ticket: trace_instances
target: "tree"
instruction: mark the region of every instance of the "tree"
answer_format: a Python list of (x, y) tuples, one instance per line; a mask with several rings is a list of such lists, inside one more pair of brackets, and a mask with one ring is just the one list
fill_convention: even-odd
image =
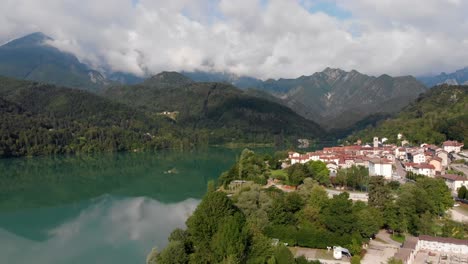
[(310, 161), (306, 163), (307, 169), (309, 170), (310, 176), (321, 184), (326, 185), (330, 184), (330, 182), (329, 171), (324, 162), (320, 161)]
[(390, 188), (389, 188), (385, 184), (384, 178), (380, 176), (375, 176), (370, 178), (369, 187), (368, 202), (369, 206), (382, 210), (387, 203), (392, 199)]
[(185, 248), (182, 242), (178, 241), (171, 241), (165, 249), (156, 257), (157, 261), (158, 264), (183, 264), (188, 263), (189, 258), (185, 250)]
[(458, 189), (458, 198), (463, 199), (465, 199), (467, 196), (467, 189), (464, 185)]
[(286, 246), (282, 245), (278, 245), (275, 249), (274, 254), (275, 263), (277, 264), (290, 263), (294, 263), (295, 261), (293, 254), (291, 252)]
[(357, 213), (357, 225), (360, 233), (362, 237), (369, 238), (371, 237), (379, 231), (382, 226), (383, 226), (384, 222), (381, 212), (376, 209), (377, 208), (367, 207), (369, 208), (365, 208)]
[(215, 263), (242, 263), (246, 255), (246, 251), (248, 236), (246, 227), (244, 227), (245, 223), (245, 217), (239, 212), (232, 216), (225, 217), (219, 224), (219, 227), (211, 242), (211, 247), (214, 257)]
[(296, 163), (288, 168), (287, 170), (288, 176), (288, 182), (290, 185), (294, 185), (296, 186), (302, 183), (304, 179), (310, 176), (307, 168), (304, 164)]
[(349, 198), (349, 194), (345, 192), (338, 195), (336, 195), (331, 199), (329, 201), (322, 211), (322, 215), (323, 223), (330, 231), (339, 235), (350, 234), (354, 232), (355, 226), (356, 218), (352, 211), (353, 205), (352, 201)]
[(231, 200), (227, 197), (225, 193), (219, 192), (210, 192), (212, 193), (207, 193), (192, 215), (187, 221), (187, 227), (193, 243), (195, 254), (194, 258), (200, 262), (213, 262), (213, 256), (210, 250), (210, 245), (213, 235), (218, 231), (219, 223), (222, 223), (224, 218), (238, 213), (239, 211), (233, 204)]

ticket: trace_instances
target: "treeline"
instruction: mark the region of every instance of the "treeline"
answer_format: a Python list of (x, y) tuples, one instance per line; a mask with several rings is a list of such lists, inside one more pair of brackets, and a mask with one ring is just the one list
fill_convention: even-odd
[[(442, 179), (419, 178), (413, 183), (402, 185), (386, 183), (383, 177), (368, 177), (369, 203), (349, 200), (349, 194), (345, 192), (330, 198), (313, 173), (309, 169), (314, 163), (297, 166), (291, 170), (291, 175), (296, 174), (303, 179), (295, 192), (284, 192), (274, 187), (265, 189), (262, 184), (269, 175), (269, 157), (244, 150), (235, 166), (221, 176), (218, 183), (222, 186), (233, 180), (246, 180), (237, 188), (230, 188), (230, 199), (223, 191), (215, 191), (214, 183), (209, 185), (209, 191), (193, 214), (187, 221), (187, 230), (176, 230), (171, 236), (169, 246), (159, 253), (153, 252), (150, 263), (296, 263), (290, 255), (287, 262), (278, 261), (277, 251), (287, 252), (282, 245), (322, 248), (339, 245), (349, 249), (354, 256), (353, 261), (358, 261), (362, 252), (362, 245), (376, 234), (380, 229), (385, 228), (397, 233), (417, 235), (424, 234), (462, 238), (466, 238), (468, 229), (467, 225), (454, 222), (444, 217), (446, 210), (454, 204), (448, 188)], [(357, 181), (351, 180), (350, 185), (359, 188)], [(178, 256), (185, 256), (178, 262), (171, 261)], [(276, 247), (273, 239), (277, 239), (281, 242)]]
[(468, 86), (455, 86), (443, 85), (434, 88), (423, 94), (414, 102), (401, 111), (398, 115), (379, 123), (375, 126), (370, 127), (355, 133), (346, 139), (350, 142), (354, 142), (358, 139), (362, 139), (365, 142), (371, 142), (373, 136), (387, 137), (390, 143), (399, 143), (396, 137), (398, 133), (402, 133), (408, 141), (419, 144), (426, 143), (439, 144), (446, 140), (455, 140), (463, 142), (468, 146)]

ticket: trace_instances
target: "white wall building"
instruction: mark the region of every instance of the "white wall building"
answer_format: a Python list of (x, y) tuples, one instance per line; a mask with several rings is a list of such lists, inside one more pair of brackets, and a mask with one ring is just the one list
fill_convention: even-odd
[(369, 176), (383, 176), (387, 179), (391, 179), (393, 171), (392, 164), (392, 162), (386, 159), (373, 159), (369, 160)]
[(458, 191), (458, 189), (462, 186), (466, 186), (464, 187), (468, 188), (468, 178), (463, 177), (463, 176), (452, 174), (444, 174), (446, 175), (442, 175), (439, 177), (443, 178), (446, 184), (452, 192), (452, 194), (457, 195)]
[(417, 163), (418, 164), (427, 162), (426, 161), (426, 157), (424, 153), (420, 152), (421, 153), (417, 153), (413, 154), (412, 159), (413, 163)]
[(458, 153), (460, 152), (464, 145), (465, 144), (455, 141), (445, 141), (443, 144), (443, 149), (449, 153), (453, 152)]

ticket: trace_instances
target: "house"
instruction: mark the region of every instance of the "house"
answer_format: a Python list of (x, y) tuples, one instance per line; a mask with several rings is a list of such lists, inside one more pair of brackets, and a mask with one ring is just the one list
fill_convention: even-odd
[(387, 179), (391, 179), (393, 172), (392, 163), (393, 162), (387, 159), (375, 158), (369, 160), (369, 176), (383, 176)]
[(446, 184), (452, 192), (453, 195), (457, 195), (458, 191), (458, 189), (462, 186), (464, 186), (468, 188), (468, 178), (463, 177), (463, 176), (452, 174), (444, 174), (446, 175), (441, 175), (440, 178), (444, 179), (444, 180)]
[(412, 156), (412, 162), (415, 163), (419, 164), (420, 163), (425, 163), (426, 161), (426, 155), (422, 152), (415, 152), (417, 153), (412, 153), (411, 158)]
[(453, 152), (455, 153), (459, 153), (463, 147), (464, 145), (465, 144), (455, 141), (444, 141), (442, 147), (443, 145), (443, 149), (449, 153)]
[(430, 177), (434, 177), (435, 175), (435, 168), (433, 165), (426, 163), (419, 163), (421, 164), (416, 164), (413, 166), (414, 170), (414, 173), (421, 174), (419, 175), (424, 175)]
[(442, 172), (442, 159), (438, 157), (433, 157), (429, 162), (430, 165), (434, 166), (436, 174), (438, 171), (439, 173)]
[(404, 167), (406, 172), (409, 172), (416, 173), (417, 170), (414, 167), (418, 164), (409, 162), (408, 163), (404, 163)]
[(442, 159), (442, 165), (443, 167), (447, 167), (449, 163), (449, 159), (448, 152), (444, 151), (445, 150), (441, 150), (436, 153), (436, 156)]
[(398, 148), (396, 148), (395, 151), (395, 157), (400, 160), (404, 160), (408, 158), (407, 157), (406, 149), (402, 147)]

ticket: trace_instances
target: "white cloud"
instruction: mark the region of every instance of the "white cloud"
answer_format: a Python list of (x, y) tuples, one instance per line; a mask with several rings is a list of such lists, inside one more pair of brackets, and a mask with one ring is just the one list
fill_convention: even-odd
[(368, 0), (325, 0), (351, 13), (351, 17), (344, 19), (334, 17), (323, 12), (311, 13), (304, 8), (313, 6), (313, 2), (285, 0), (246, 0), (238, 1), (216, 0), (185, 0), (163, 1), (139, 0), (135, 6), (131, 0), (75, 1), (45, 0), (5, 0), (0, 5), (0, 42), (34, 31), (41, 31), (54, 37), (56, 46), (74, 53), (81, 59), (98, 68), (109, 67), (115, 70), (132, 72), (137, 74), (154, 73), (164, 70), (191, 70), (196, 69), (226, 71), (265, 78), (274, 77), (295, 77), (319, 71), (328, 66), (359, 70), (371, 74), (424, 74), (429, 72), (450, 71), (465, 66), (468, 59), (468, 45), (465, 37), (468, 33), (467, 1), (453, 0), (384, 0), (380, 1)]

